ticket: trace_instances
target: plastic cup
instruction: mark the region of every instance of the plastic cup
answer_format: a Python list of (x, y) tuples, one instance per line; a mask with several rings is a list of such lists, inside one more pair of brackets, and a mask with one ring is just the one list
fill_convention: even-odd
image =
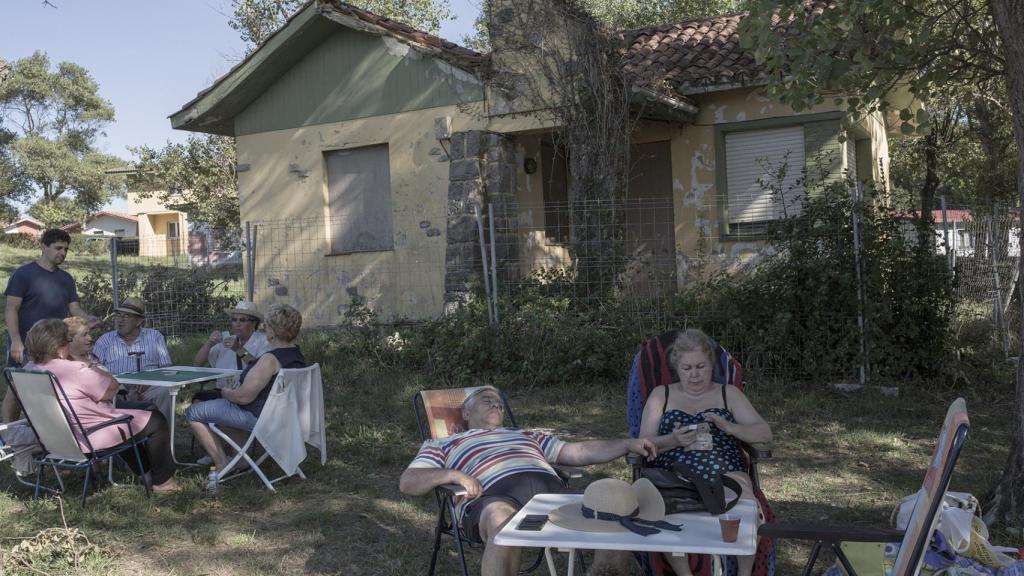
[(740, 519), (738, 516), (730, 514), (720, 515), (719, 518), (721, 533), (723, 541), (731, 543), (737, 541), (740, 523)]

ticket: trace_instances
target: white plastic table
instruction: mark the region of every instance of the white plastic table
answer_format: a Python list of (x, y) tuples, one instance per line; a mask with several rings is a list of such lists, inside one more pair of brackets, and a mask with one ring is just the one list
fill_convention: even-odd
[[(220, 380), (236, 380), (241, 370), (203, 367), (181, 366), (171, 366), (140, 372), (123, 373), (115, 376), (120, 384), (151, 386), (167, 388), (171, 399), (172, 406), (176, 406), (176, 396), (181, 389), (191, 384)], [(172, 459), (178, 465), (196, 466), (196, 463), (181, 462), (176, 459), (174, 443), (175, 429), (175, 410), (172, 409), (170, 423), (170, 448)], [(152, 376), (153, 373), (161, 373), (166, 371), (194, 373), (196, 376), (173, 381)]]
[[(668, 515), (666, 521), (684, 526), (681, 532), (663, 530), (658, 534), (641, 536), (631, 532), (611, 533), (587, 532), (563, 528), (548, 520), (541, 531), (523, 531), (515, 529), (526, 514), (545, 514), (563, 505), (581, 501), (583, 496), (579, 494), (537, 494), (495, 536), (494, 543), (505, 546), (532, 547), (544, 547), (549, 570), (552, 576), (556, 574), (551, 549), (569, 552), (568, 576), (573, 576), (575, 567), (575, 549), (659, 552), (681, 555), (691, 553), (720, 555), (754, 555), (757, 543), (755, 503), (749, 500), (740, 500), (729, 513), (739, 516), (741, 520), (737, 542), (729, 543), (722, 541), (718, 518), (706, 512), (685, 513)], [(713, 574), (721, 574), (721, 564), (717, 561), (713, 563)]]

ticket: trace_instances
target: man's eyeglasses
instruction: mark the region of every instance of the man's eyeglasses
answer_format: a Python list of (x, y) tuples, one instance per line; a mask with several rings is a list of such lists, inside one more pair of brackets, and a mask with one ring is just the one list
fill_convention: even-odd
[(114, 312), (114, 317), (119, 319), (130, 318), (141, 318), (138, 316), (133, 314), (121, 312), (116, 312), (115, 314)]
[(247, 317), (232, 317), (231, 319), (230, 317), (231, 322), (251, 322), (255, 319)]

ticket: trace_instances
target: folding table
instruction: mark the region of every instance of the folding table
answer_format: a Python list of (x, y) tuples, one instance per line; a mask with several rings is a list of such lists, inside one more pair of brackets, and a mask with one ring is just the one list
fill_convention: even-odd
[[(495, 536), (494, 543), (502, 546), (543, 547), (551, 575), (555, 576), (555, 568), (551, 552), (552, 548), (569, 552), (568, 576), (573, 576), (575, 568), (575, 549), (661, 552), (682, 555), (693, 553), (720, 555), (753, 555), (756, 550), (756, 507), (752, 500), (740, 500), (729, 513), (739, 516), (741, 520), (737, 542), (729, 543), (722, 541), (718, 518), (706, 512), (685, 513), (668, 515), (664, 520), (676, 524), (684, 524), (681, 532), (663, 530), (658, 534), (643, 536), (630, 532), (601, 533), (580, 531), (560, 527), (549, 520), (540, 531), (527, 531), (517, 530), (518, 523), (528, 514), (548, 514), (551, 510), (567, 504), (581, 502), (582, 494), (537, 494)], [(717, 575), (721, 574), (720, 562), (716, 561), (712, 572)]]

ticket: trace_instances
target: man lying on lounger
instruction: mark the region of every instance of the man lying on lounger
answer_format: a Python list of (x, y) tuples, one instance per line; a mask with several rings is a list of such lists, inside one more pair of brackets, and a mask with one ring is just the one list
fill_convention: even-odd
[[(444, 484), (458, 484), (466, 490), (466, 496), (456, 507), (467, 537), (486, 544), (480, 568), (483, 576), (513, 576), (519, 572), (520, 548), (494, 545), (492, 540), (506, 522), (537, 493), (564, 493), (565, 487), (550, 464), (578, 466), (608, 462), (631, 452), (653, 459), (656, 454), (655, 445), (647, 439), (597, 440), (567, 443), (554, 436), (530, 430), (502, 428), (504, 409), (500, 395), (495, 388), (487, 386), (476, 390), (462, 404), (462, 415), (468, 425), (468, 430), (443, 439), (426, 441), (400, 478), (400, 491), (410, 495), (423, 495)], [(621, 556), (597, 553), (591, 570), (593, 574), (621, 573), (626, 569)]]

